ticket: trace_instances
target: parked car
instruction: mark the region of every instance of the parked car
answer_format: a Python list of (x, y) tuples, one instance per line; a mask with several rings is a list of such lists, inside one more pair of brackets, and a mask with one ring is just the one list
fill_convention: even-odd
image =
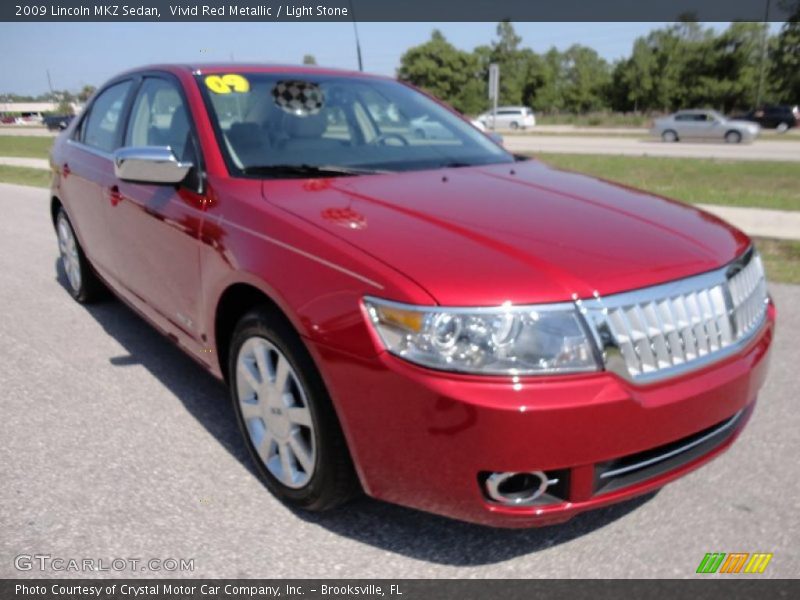
[(503, 107), (498, 107), (495, 115), (490, 111), (480, 114), (477, 119), (484, 124), (487, 128), (496, 129), (511, 129), (513, 130), (531, 128), (535, 126), (536, 122), (534, 113), (530, 108), (519, 106), (505, 106)]
[(766, 106), (749, 112), (742, 117), (745, 120), (752, 121), (758, 123), (761, 127), (775, 129), (779, 132), (784, 132), (789, 130), (790, 128), (797, 127), (800, 122), (800, 110), (799, 106), (780, 105), (782, 106)]
[(716, 140), (730, 143), (753, 142), (757, 137), (761, 128), (756, 124), (742, 120), (731, 120), (713, 110), (682, 110), (666, 117), (655, 120), (650, 133), (666, 142), (706, 140)]
[[(78, 302), (91, 302), (109, 288), (216, 377), (226, 381), (244, 442), (266, 487), (290, 506), (311, 510), (329, 509), (361, 491), (380, 499), (473, 522), (514, 527), (560, 522), (578, 513), (649, 492), (713, 459), (732, 444), (752, 413), (765, 378), (775, 319), (760, 258), (747, 235), (697, 208), (511, 155), (451, 110), (410, 87), (383, 77), (323, 69), (228, 65), (175, 65), (128, 71), (106, 83), (54, 144), (51, 216), (56, 229), (66, 288)], [(422, 116), (452, 132), (452, 144), (421, 140), (407, 123)], [(366, 117), (365, 99), (393, 105), (399, 114), (390, 131)], [(343, 115), (347, 128), (327, 119), (329, 110)]]
[(59, 131), (65, 129), (74, 117), (74, 115), (52, 115), (43, 117), (43, 123), (47, 128), (48, 130), (55, 131)]

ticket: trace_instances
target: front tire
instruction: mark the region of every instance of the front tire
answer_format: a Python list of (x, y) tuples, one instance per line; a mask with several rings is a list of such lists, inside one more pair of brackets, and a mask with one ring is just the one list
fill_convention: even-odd
[(358, 484), (344, 437), (331, 401), (320, 375), (311, 357), (297, 334), (285, 320), (264, 309), (250, 311), (240, 320), (234, 332), (229, 360), (229, 382), (234, 410), (246, 445), (258, 472), (267, 487), (276, 497), (289, 506), (312, 511), (324, 511), (344, 503), (358, 490)]
[(665, 130), (661, 136), (663, 141), (667, 143), (673, 143), (679, 140), (678, 136), (676, 132), (672, 130)]
[(63, 208), (59, 208), (56, 219), (56, 231), (58, 239), (61, 264), (64, 270), (67, 280), (67, 288), (74, 299), (81, 303), (90, 303), (102, 297), (104, 290), (104, 286), (92, 269), (78, 241), (72, 225)]
[(789, 129), (790, 128), (789, 124), (785, 122), (780, 122), (776, 127), (776, 132), (779, 133), (786, 133)]

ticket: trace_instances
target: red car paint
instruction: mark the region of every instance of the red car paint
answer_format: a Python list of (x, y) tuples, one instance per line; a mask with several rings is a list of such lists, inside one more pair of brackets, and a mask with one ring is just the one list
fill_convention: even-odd
[[(525, 526), (564, 521), (575, 513), (648, 492), (711, 459), (734, 440), (668, 472), (607, 494), (593, 494), (594, 465), (617, 457), (637, 453), (689, 436), (752, 406), (765, 376), (776, 311), (770, 304), (765, 327), (737, 354), (698, 371), (653, 384), (636, 385), (609, 372), (521, 378), (474, 376), (437, 372), (406, 363), (383, 350), (363, 314), (362, 299), (367, 295), (418, 305), (475, 306), (560, 302), (642, 288), (719, 268), (743, 254), (751, 243), (747, 236), (713, 216), (683, 204), (587, 176), (557, 170), (535, 161), (487, 166), (329, 179), (257, 180), (230, 176), (193, 72), (246, 72), (330, 73), (318, 68), (201, 66), (148, 67), (174, 76), (183, 88), (202, 151), (207, 183), (203, 195), (178, 187), (133, 184), (115, 179), (111, 160), (67, 141), (81, 119), (75, 119), (53, 146), (53, 197), (64, 206), (93, 267), (118, 295), (217, 377), (224, 377), (226, 331), (219, 328), (226, 298), (247, 286), (260, 292), (281, 309), (303, 338), (331, 394), (364, 490), (377, 498), (470, 521), (501, 526)], [(513, 508), (488, 503), (477, 481), (478, 472), (565, 469), (570, 472), (568, 500), (552, 506)]]

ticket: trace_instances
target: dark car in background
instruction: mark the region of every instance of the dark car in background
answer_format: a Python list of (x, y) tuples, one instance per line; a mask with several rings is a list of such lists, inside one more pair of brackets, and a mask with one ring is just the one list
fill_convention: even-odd
[(751, 111), (742, 117), (743, 119), (755, 122), (765, 128), (775, 129), (780, 132), (784, 132), (800, 124), (800, 109), (798, 106), (782, 105), (777, 106), (765, 106)]
[(43, 122), (49, 131), (58, 131), (66, 129), (67, 127), (74, 117), (74, 115), (53, 115), (43, 117)]

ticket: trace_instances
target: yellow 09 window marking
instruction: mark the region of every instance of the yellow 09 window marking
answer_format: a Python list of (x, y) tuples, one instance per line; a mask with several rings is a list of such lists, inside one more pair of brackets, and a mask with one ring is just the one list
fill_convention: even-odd
[(225, 74), (223, 75), (210, 75), (205, 78), (205, 83), (208, 89), (217, 94), (228, 94), (232, 92), (244, 93), (250, 91), (250, 84), (246, 78), (237, 74)]

